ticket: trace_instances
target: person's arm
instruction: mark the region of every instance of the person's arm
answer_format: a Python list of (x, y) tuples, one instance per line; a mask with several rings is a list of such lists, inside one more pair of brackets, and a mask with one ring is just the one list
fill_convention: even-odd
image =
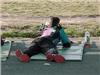
[(60, 31), (60, 39), (63, 45), (63, 47), (65, 47), (66, 48), (71, 46), (71, 43), (68, 37), (67, 33), (65, 33), (64, 28), (61, 28)]

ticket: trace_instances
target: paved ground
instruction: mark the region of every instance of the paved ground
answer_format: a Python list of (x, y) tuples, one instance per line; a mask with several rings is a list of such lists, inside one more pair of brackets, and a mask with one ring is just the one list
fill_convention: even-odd
[[(31, 62), (27, 63), (23, 63), (18, 61), (15, 56), (10, 56), (10, 58), (5, 62), (0, 63), (2, 64), (1, 71), (2, 71), (2, 75), (100, 75), (100, 40), (96, 40), (92, 41), (92, 48), (89, 49), (89, 48), (84, 49), (84, 56), (83, 61), (64, 61), (66, 62), (61, 64), (53, 62), (42, 61), (36, 60), (32, 60)], [(22, 45), (25, 43), (21, 43), (17, 42), (18, 43), (13, 43), (12, 50), (12, 55), (13, 53), (16, 48), (20, 48), (24, 49), (26, 47)], [(50, 65), (45, 65), (47, 63)]]

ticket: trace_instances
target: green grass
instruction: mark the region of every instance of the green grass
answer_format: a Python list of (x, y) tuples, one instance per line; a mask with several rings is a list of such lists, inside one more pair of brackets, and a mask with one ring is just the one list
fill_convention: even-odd
[(10, 32), (5, 32), (1, 35), (4, 37), (19, 37), (30, 38), (34, 38), (39, 36), (40, 34), (36, 32), (29, 32), (17, 31), (8, 31)]
[[(66, 26), (67, 25), (61, 25), (65, 28), (65, 32), (71, 37), (83, 37), (85, 32), (88, 30), (90, 32), (91, 36), (96, 37), (100, 37), (100, 26), (97, 22), (93, 21), (95, 22), (91, 21), (86, 21), (88, 22), (84, 23), (84, 25), (72, 24), (70, 24)], [(41, 34), (39, 32), (40, 24), (35, 25), (31, 24), (30, 25), (26, 25), (22, 26), (23, 25), (12, 26), (14, 25), (6, 27), (7, 28), (9, 29), (1, 34), (4, 36), (7, 37), (26, 37), (33, 38), (38, 36)]]
[(38, 16), (54, 16), (52, 15), (59, 16), (67, 16), (82, 15), (100, 15), (99, 11), (100, 11), (99, 7), (100, 7), (99, 3), (95, 2), (81, 2), (83, 1), (75, 2), (70, 2), (72, 1), (67, 2), (61, 1), (63, 2), (59, 1), (61, 2), (58, 1), (58, 2), (44, 0), (42, 1), (33, 1), (28, 3), (26, 2), (20, 2), (22, 3), (16, 2), (7, 2), (3, 3), (1, 9), (2, 7), (2, 12), (5, 12), (11, 14), (23, 15)]

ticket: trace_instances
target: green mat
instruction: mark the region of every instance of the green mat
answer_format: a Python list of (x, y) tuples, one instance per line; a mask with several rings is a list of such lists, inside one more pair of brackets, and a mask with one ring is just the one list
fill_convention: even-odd
[(2, 62), (3, 61), (6, 61), (8, 59), (11, 47), (11, 41), (6, 41), (3, 46), (1, 46), (0, 50), (1, 48), (0, 52), (1, 51), (0, 57)]

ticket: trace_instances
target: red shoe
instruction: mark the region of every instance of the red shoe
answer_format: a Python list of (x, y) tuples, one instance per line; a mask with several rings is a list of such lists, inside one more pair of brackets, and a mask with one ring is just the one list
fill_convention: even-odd
[(64, 58), (63, 56), (56, 54), (48, 54), (47, 56), (47, 60), (50, 61), (54, 61), (58, 63), (63, 63), (65, 59)]
[(16, 52), (15, 53), (19, 60), (23, 62), (29, 62), (30, 61), (30, 57), (26, 54), (23, 54), (20, 50), (16, 50)]
[(19, 50), (17, 49), (15, 53), (17, 57), (20, 57), (23, 53)]
[(20, 61), (25, 62), (29, 62), (30, 61), (30, 57), (26, 54), (24, 54), (19, 57)]
[(58, 63), (62, 63), (66, 60), (65, 59), (64, 57), (60, 55), (56, 55), (55, 57), (54, 55), (54, 60)]
[(48, 61), (53, 61), (54, 59), (54, 55), (52, 54), (47, 54), (46, 58), (47, 58)]

